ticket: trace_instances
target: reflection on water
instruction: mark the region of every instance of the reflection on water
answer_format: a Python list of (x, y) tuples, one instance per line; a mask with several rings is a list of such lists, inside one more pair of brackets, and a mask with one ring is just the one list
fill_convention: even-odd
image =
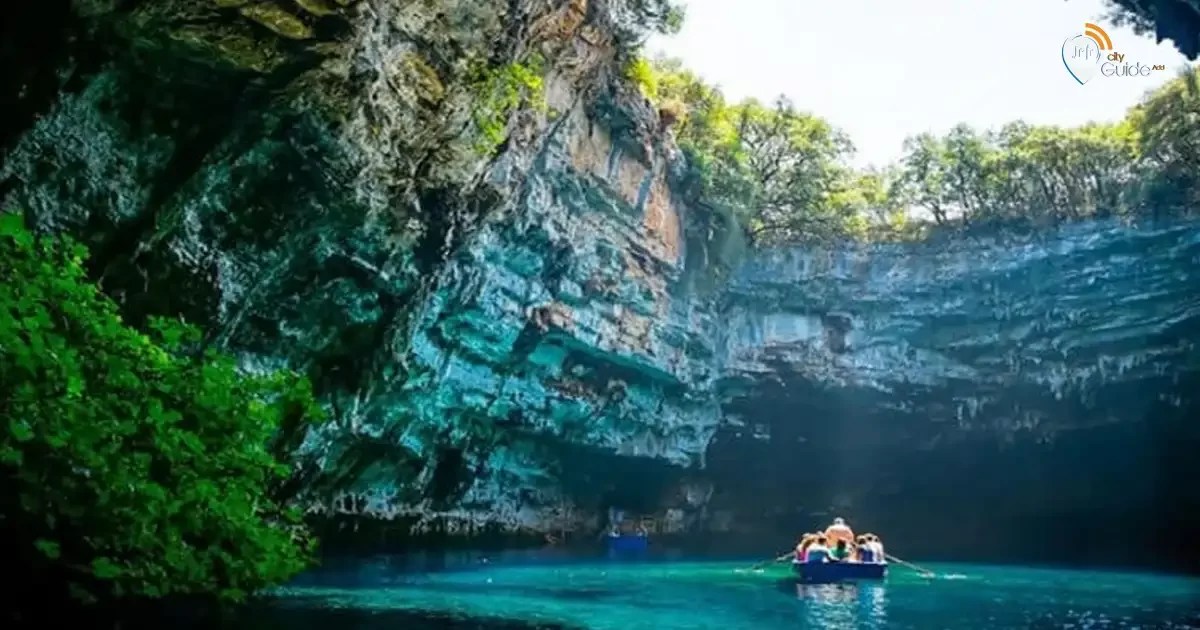
[(817, 585), (796, 583), (793, 588), (800, 604), (799, 613), (805, 627), (836, 628), (884, 628), (887, 624), (887, 595), (886, 586), (879, 584), (839, 584)]

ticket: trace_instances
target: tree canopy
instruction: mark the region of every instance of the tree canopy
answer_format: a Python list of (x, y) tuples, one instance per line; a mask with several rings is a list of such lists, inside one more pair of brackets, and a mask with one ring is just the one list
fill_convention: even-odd
[(1188, 71), (1147, 97), (1120, 122), (1073, 127), (1039, 126), (1016, 121), (996, 130), (977, 130), (961, 123), (942, 135), (927, 133), (908, 138), (897, 163), (866, 171), (849, 166), (855, 149), (846, 135), (821, 118), (799, 110), (783, 96), (768, 105), (752, 99), (730, 104), (719, 91), (672, 59), (633, 61), (628, 74), (673, 123), (678, 144), (688, 158), (697, 201), (730, 208), (754, 245), (836, 240), (894, 240), (918, 238), (931, 232), (994, 230), (1040, 230), (1078, 219), (1169, 215), (1194, 212), (1198, 205), (1196, 173), (1200, 173), (1200, 100), (1195, 71)]

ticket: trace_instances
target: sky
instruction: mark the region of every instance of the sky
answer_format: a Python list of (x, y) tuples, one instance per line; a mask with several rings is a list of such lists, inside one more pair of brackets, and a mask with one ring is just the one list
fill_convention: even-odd
[[(782, 92), (801, 109), (824, 118), (848, 133), (858, 149), (855, 165), (882, 165), (900, 157), (904, 138), (925, 131), (943, 133), (961, 121), (979, 128), (995, 128), (1019, 118), (1034, 124), (1077, 125), (1092, 121), (1116, 121), (1148, 91), (1173, 78), (1186, 60), (1167, 40), (1157, 45), (1151, 36), (1143, 37), (1099, 19), (1107, 12), (1102, 0), (680, 0), (688, 14), (681, 34), (650, 39), (646, 52), (680, 58), (707, 82), (718, 85), (730, 101), (752, 96), (768, 103)], [(1063, 41), (1084, 32), (1084, 22), (1098, 23), (1112, 39), (1114, 52), (1125, 54), (1125, 63), (1164, 64), (1167, 69), (1145, 77), (1093, 77), (1082, 86), (1069, 75), (1062, 58)]]

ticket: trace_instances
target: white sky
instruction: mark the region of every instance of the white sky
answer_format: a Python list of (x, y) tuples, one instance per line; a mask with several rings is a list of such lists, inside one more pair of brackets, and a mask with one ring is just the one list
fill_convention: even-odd
[[(1107, 11), (1101, 0), (683, 0), (688, 14), (681, 34), (651, 39), (646, 51), (680, 58), (708, 82), (719, 85), (730, 101), (752, 96), (768, 102), (782, 92), (801, 108), (826, 119), (849, 133), (858, 149), (856, 164), (883, 164), (899, 157), (904, 138), (924, 131), (944, 132), (960, 121), (990, 129), (1019, 118), (1034, 124), (1070, 125), (1119, 119), (1145, 92), (1174, 77), (1186, 60), (1167, 40), (1157, 46), (1152, 39), (1098, 20)], [(1070, 77), (1060, 56), (1064, 39), (1082, 33), (1084, 21), (1099, 23), (1112, 39), (1114, 51), (1126, 54), (1125, 61), (1167, 65), (1167, 70), (1147, 77), (1095, 77), (1082, 86)]]

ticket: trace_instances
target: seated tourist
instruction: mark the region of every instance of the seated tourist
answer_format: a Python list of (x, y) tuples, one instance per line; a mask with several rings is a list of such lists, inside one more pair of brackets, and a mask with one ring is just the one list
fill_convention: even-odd
[(849, 544), (853, 542), (855, 538), (854, 533), (841, 517), (834, 519), (833, 523), (826, 529), (824, 533), (830, 544), (836, 544), (837, 541), (842, 540)]
[(817, 538), (816, 534), (806, 533), (798, 544), (795, 551), (795, 561), (803, 563), (807, 561), (807, 553), (809, 549), (815, 542)]
[(877, 535), (871, 534), (867, 534), (868, 541), (874, 553), (875, 561), (881, 563), (886, 561), (886, 555), (881, 541)]
[(805, 560), (806, 563), (823, 563), (829, 561), (830, 557), (830, 550), (827, 546), (828, 539), (824, 536), (820, 534), (816, 539), (807, 549)]
[(774, 560), (774, 562), (781, 562), (787, 560), (794, 562), (804, 562), (808, 547), (812, 542), (814, 538), (812, 534), (805, 533), (801, 538), (793, 550), (785, 553)]
[(844, 540), (838, 539), (830, 553), (831, 560), (840, 562), (849, 560), (852, 556), (852, 552), (849, 544)]
[(875, 563), (875, 556), (874, 549), (866, 535), (861, 535), (856, 538), (857, 561), (863, 563)]

